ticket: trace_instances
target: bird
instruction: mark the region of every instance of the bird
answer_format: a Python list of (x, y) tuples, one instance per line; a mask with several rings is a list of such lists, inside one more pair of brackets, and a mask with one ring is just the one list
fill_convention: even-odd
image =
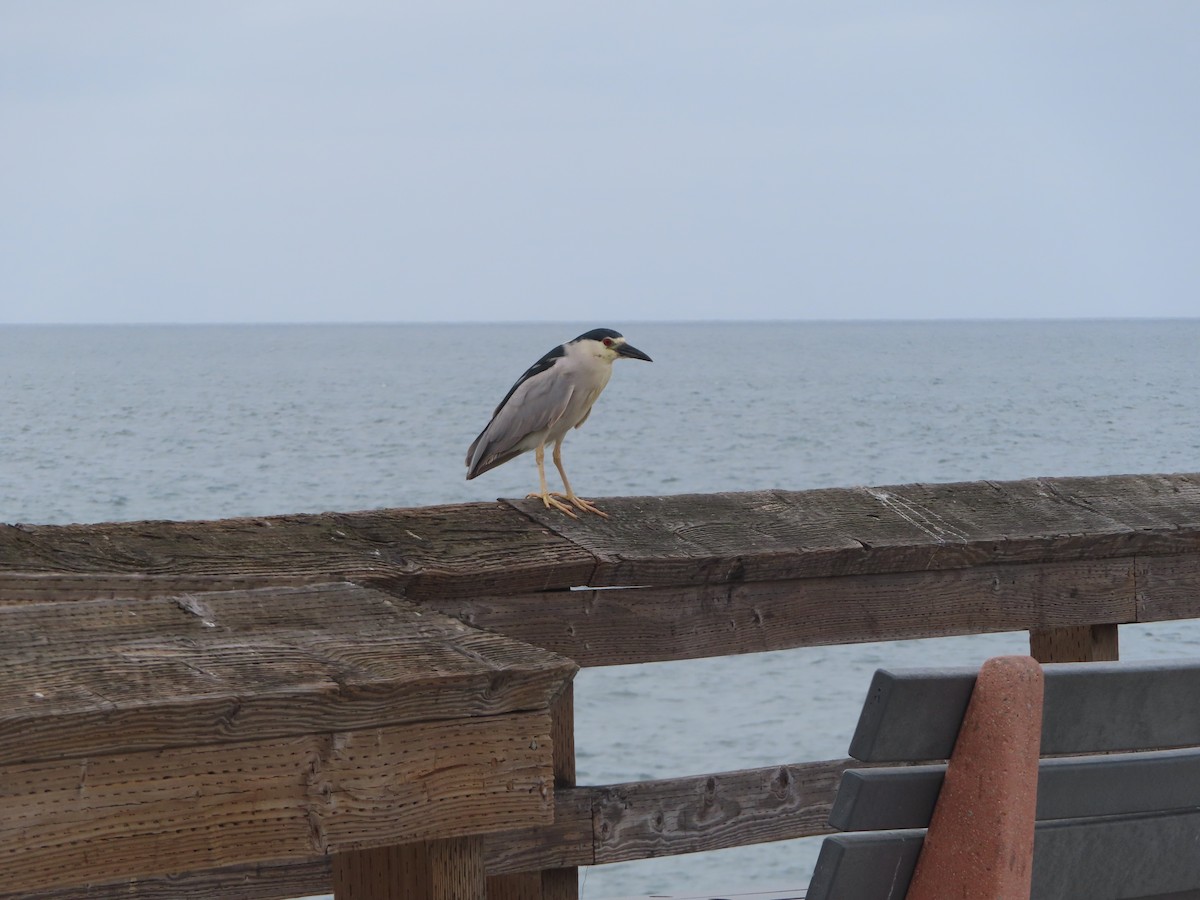
[[(595, 328), (549, 351), (523, 373), (497, 406), (488, 424), (470, 445), (466, 455), (467, 481), (530, 450), (534, 449), (541, 490), (526, 497), (540, 499), (547, 509), (555, 509), (573, 518), (578, 517), (573, 508), (608, 518), (607, 514), (574, 493), (562, 464), (561, 449), (566, 433), (572, 428), (580, 428), (590, 415), (594, 403), (609, 381), (613, 362), (622, 358), (652, 361), (650, 356), (629, 344), (622, 334), (609, 328)], [(566, 493), (548, 492), (544, 464), (546, 444), (553, 444), (552, 457)]]

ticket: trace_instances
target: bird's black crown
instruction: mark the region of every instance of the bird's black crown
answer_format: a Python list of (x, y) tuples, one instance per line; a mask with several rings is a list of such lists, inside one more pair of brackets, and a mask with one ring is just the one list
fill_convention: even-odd
[(612, 329), (606, 328), (596, 328), (578, 336), (570, 343), (573, 343), (584, 340), (588, 340), (603, 341), (605, 337), (614, 339), (623, 337), (620, 333)]

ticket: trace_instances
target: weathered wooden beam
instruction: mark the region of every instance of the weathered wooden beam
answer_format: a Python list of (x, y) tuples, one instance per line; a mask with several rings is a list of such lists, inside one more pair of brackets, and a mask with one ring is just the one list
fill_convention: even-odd
[(149, 876), (273, 860), (304, 860), (318, 854), (483, 833), (510, 827), (514, 822), (549, 823), (552, 816), (549, 715), (544, 711), (483, 717), (468, 721), (418, 723), (359, 731), (151, 751), (103, 757), (0, 766), (0, 851), (22, 862), (5, 870), (4, 889), (19, 892), (114, 879), (132, 874)]
[(1136, 590), (1133, 558), (1117, 558), (1051, 563), (996, 565), (928, 572), (816, 578), (712, 585), (564, 591), (428, 601), (428, 605), (481, 629), (500, 633), (563, 655), (586, 667), (708, 657), (818, 645), (928, 637), (1137, 621), (1139, 595), (1144, 603), (1148, 589)]
[(192, 591), (233, 590), (347, 580), (374, 584), (394, 592), (413, 590), (429, 596), (545, 589), (587, 583), (594, 567), (593, 557), (503, 504), (465, 504), (451, 506), (192, 522), (159, 521), (58, 526), (0, 525), (0, 602), (79, 598), (144, 597)]
[(0, 526), (0, 603), (42, 598), (125, 596), (339, 580), (373, 584), (421, 600), (590, 586), (704, 584), (957, 569), (1005, 563), (1043, 563), (1118, 557), (1200, 554), (1200, 474), (1031, 479), (1020, 481), (604, 499), (612, 518), (582, 517), (576, 521), (527, 501), (209, 522), (149, 522), (78, 526)]
[[(830, 833), (827, 820), (843, 769), (864, 766), (861, 762), (841, 759), (637, 783), (564, 789), (556, 794), (554, 822), (521, 830), (483, 835), (486, 872), (493, 876), (678, 854)], [(164, 900), (185, 895), (191, 900), (272, 900), (330, 891), (332, 874), (328, 856), (281, 864), (247, 865), (168, 878), (139, 880), (92, 886), (86, 895), (47, 891), (21, 894), (23, 900), (65, 900), (69, 896), (85, 896), (94, 900)], [(502, 882), (513, 888), (534, 883), (532, 879)], [(13, 895), (0, 893), (0, 900), (16, 900)]]
[(1138, 621), (1147, 622), (1189, 618), (1200, 618), (1200, 554), (1155, 557), (1151, 556), (1139, 557), (1136, 571), (1138, 608)]
[(828, 833), (827, 819), (840, 776), (848, 761), (838, 760), (789, 766), (780, 766), (703, 776), (620, 785), (604, 789), (595, 800), (596, 863), (608, 863), (711, 850)]
[(332, 871), (330, 857), (323, 856), (301, 861), (272, 861), (157, 877), (133, 878), (61, 888), (10, 893), (0, 887), (0, 900), (181, 900), (291, 900), (332, 891)]
[(0, 606), (0, 763), (98, 755), (136, 750), (359, 729), (399, 723), (491, 715), (498, 712), (545, 709), (570, 678), (575, 664), (515, 641), (475, 630), (454, 619), (379, 592), (349, 585), (322, 586), (189, 595), (145, 600), (106, 600)]
[(1200, 474), (1027, 479), (1022, 481), (908, 485), (787, 492), (607, 498), (602, 502), (610, 517), (569, 519), (530, 501), (507, 501), (531, 518), (595, 556), (598, 564), (590, 586), (717, 583), (950, 569), (1002, 563), (1035, 563), (1122, 556), (1200, 553)]
[(184, 595), (174, 597), (11, 604), (0, 607), (0, 856), (20, 855), (21, 865), (5, 873), (5, 889), (24, 892), (130, 875), (139, 877), (362, 850), (418, 841), (439, 841), (552, 820), (553, 766), (549, 707), (575, 671), (574, 663), (374, 590), (343, 584)]

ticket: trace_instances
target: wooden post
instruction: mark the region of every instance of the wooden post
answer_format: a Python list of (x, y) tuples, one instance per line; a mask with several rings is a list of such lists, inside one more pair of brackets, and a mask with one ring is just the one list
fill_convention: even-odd
[[(576, 786), (576, 770), (574, 728), (573, 684), (568, 683), (551, 706), (552, 762), (556, 789)], [(542, 900), (579, 900), (578, 881), (578, 868), (571, 867), (542, 871)]]
[(332, 859), (334, 900), (486, 900), (482, 841), (478, 836), (411, 843), (404, 845), (338, 853)]
[(1118, 660), (1118, 627), (1114, 624), (1056, 627), (1030, 630), (1030, 653), (1039, 663), (1113, 661)]
[[(537, 872), (487, 877), (487, 900), (579, 900), (577, 867), (565, 867)], [(556, 789), (576, 786), (576, 775), (573, 715), (573, 685), (568, 683), (550, 707), (553, 769)]]
[(489, 876), (486, 880), (487, 900), (538, 900), (542, 897), (541, 878), (541, 873), (536, 871), (496, 876)]

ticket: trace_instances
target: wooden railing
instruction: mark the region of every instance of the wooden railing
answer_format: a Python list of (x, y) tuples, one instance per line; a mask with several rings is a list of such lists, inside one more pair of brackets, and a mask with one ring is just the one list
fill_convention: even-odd
[[(266, 603), (279, 587), (346, 582), (345, 591), (380, 592), (589, 666), (666, 661), (830, 644), (1021, 630), (1029, 631), (1032, 653), (1043, 661), (1115, 659), (1119, 624), (1200, 617), (1200, 475), (1146, 475), (804, 491), (605, 499), (601, 505), (612, 517), (570, 519), (530, 501), (217, 521), (0, 527), (0, 607), (114, 597), (151, 598), (214, 591), (263, 591)], [(619, 785), (575, 786), (570, 687), (551, 706), (555, 785), (552, 823), (483, 837), (489, 898), (574, 898), (576, 867), (821, 834), (844, 760), (791, 763), (767, 768)], [(90, 887), (87, 897), (281, 898), (331, 891), (331, 858), (315, 851), (309, 858), (224, 866)], [(81, 896), (74, 890), (36, 893), (36, 897)]]

